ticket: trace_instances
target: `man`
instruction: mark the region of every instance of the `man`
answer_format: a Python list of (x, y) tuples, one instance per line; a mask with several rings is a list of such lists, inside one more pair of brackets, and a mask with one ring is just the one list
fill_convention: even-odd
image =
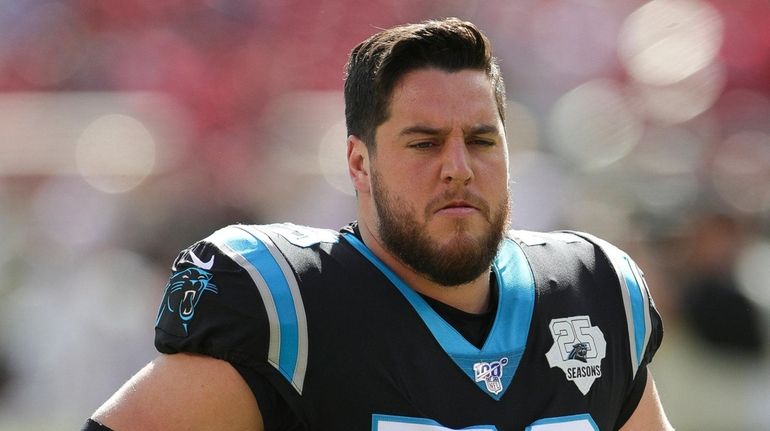
[(345, 89), (349, 175), (357, 192), (358, 221), (336, 232), (287, 224), (225, 227), (181, 253), (177, 259), (158, 314), (155, 345), (163, 354), (137, 374), (95, 413), (84, 430), (321, 430), (434, 431), (457, 429), (492, 430), (670, 430), (647, 367), (663, 336), (660, 322), (637, 266), (620, 250), (587, 234), (508, 231), (508, 157), (504, 131), (504, 85), (488, 41), (471, 23), (448, 19), (392, 28), (376, 34), (355, 48), (349, 59)]

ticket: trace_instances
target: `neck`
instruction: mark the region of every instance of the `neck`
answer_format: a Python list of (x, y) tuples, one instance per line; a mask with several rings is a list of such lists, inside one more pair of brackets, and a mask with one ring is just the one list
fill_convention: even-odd
[(364, 244), (411, 288), (417, 292), (465, 312), (477, 314), (485, 312), (489, 309), (491, 296), (490, 283), (490, 271), (484, 271), (481, 276), (471, 282), (455, 286), (444, 286), (431, 280), (402, 262), (392, 253), (385, 246), (373, 229), (363, 221), (359, 220), (359, 228)]

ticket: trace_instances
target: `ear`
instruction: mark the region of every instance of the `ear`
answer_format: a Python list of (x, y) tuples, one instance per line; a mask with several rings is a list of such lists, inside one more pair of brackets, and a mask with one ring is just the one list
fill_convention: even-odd
[(350, 135), (347, 140), (347, 157), (349, 174), (353, 185), (357, 193), (369, 193), (370, 189), (370, 158), (366, 145), (361, 139), (354, 135)]

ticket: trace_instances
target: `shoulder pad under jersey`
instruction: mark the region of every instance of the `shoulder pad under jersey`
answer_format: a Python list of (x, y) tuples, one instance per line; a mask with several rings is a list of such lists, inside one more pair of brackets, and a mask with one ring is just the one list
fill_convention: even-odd
[[(650, 341), (654, 326), (659, 328), (659, 318), (650, 294), (642, 271), (630, 256), (619, 248), (604, 240), (588, 233), (573, 231), (567, 231), (563, 233), (582, 237), (599, 247), (616, 273), (620, 285), (627, 325), (630, 350), (629, 355), (634, 376), (645, 360), (651, 358), (658, 346), (651, 346)], [(656, 340), (659, 338), (656, 333)]]
[(308, 346), (307, 324), (303, 302), (295, 272), (288, 258), (292, 247), (307, 248), (323, 242), (329, 243), (338, 242), (338, 234), (330, 230), (311, 228), (286, 223), (267, 225), (233, 225), (225, 227), (180, 253), (173, 265), (170, 280), (166, 287), (156, 322), (156, 347), (163, 353), (187, 352), (204, 354), (237, 363), (256, 366), (267, 363), (278, 371), (301, 394), (307, 362)]

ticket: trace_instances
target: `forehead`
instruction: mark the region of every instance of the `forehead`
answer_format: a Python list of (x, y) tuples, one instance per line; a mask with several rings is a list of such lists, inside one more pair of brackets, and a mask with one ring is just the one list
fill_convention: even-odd
[(449, 72), (433, 68), (410, 71), (401, 78), (394, 87), (389, 108), (389, 120), (434, 124), (451, 122), (474, 123), (480, 122), (493, 123), (500, 121), (493, 89), (491, 82), (483, 71), (467, 69)]

